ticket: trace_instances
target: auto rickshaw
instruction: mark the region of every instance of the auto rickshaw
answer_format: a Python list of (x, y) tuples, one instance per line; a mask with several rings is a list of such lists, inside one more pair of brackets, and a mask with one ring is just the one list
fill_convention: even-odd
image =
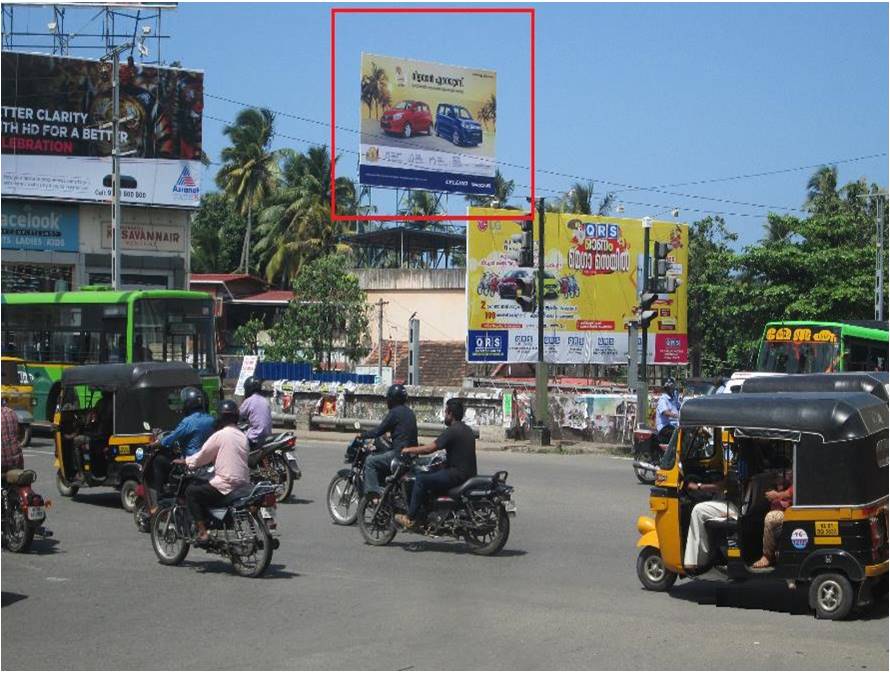
[(120, 490), (122, 507), (131, 513), (134, 509), (144, 447), (154, 440), (153, 430), (172, 430), (181, 419), (180, 391), (187, 386), (201, 387), (200, 377), (189, 364), (177, 362), (158, 363), (109, 364), (72, 367), (63, 371), (58, 406), (54, 418), (55, 442), (55, 463), (58, 489), (62, 496), (74, 497), (81, 488), (97, 486), (113, 487)]
[[(637, 574), (646, 590), (667, 591), (679, 578), (718, 574), (735, 581), (767, 577), (783, 580), (789, 588), (808, 587), (809, 604), (818, 618), (838, 620), (871, 603), (873, 594), (886, 594), (888, 566), (888, 374), (854, 373), (774, 377), (748, 380), (739, 394), (706, 396), (687, 400), (681, 408), (679, 426), (660, 465), (649, 501), (654, 517), (639, 516)], [(707, 481), (724, 483), (725, 491), (704, 499), (728, 505), (722, 515), (704, 520), (704, 534), (711, 556), (707, 563), (694, 568), (683, 566), (696, 492), (689, 485)], [(793, 493), (776, 530), (774, 560), (765, 568), (753, 567), (764, 554), (764, 526), (770, 507), (766, 494), (782, 478), (793, 485)], [(716, 461), (720, 468), (717, 474), (706, 474)]]
[(32, 379), (24, 360), (14, 357), (2, 356), (0, 359), (2, 367), (2, 382), (0, 382), (0, 393), (8, 406), (15, 411), (19, 425), (19, 441), (22, 446), (28, 446), (31, 442), (33, 418), (32, 410), (36, 403), (33, 393)]

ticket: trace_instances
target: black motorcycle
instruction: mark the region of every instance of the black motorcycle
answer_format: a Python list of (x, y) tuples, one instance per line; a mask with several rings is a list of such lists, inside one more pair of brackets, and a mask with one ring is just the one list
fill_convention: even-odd
[(364, 495), (364, 472), (366, 459), (374, 452), (382, 452), (390, 450), (391, 446), (387, 441), (382, 438), (364, 440), (356, 438), (351, 442), (346, 451), (344, 462), (350, 464), (349, 468), (340, 469), (328, 485), (326, 500), (327, 508), (334, 524), (347, 526), (356, 523), (359, 499)]
[[(498, 553), (505, 545), (509, 536), (510, 516), (516, 514), (516, 506), (512, 496), (513, 488), (506, 483), (508, 472), (500, 471), (490, 476), (476, 476), (449, 490), (447, 494), (434, 497), (427, 504), (427, 515), (425, 521), (418, 521), (412, 529), (406, 531), (433, 537), (445, 536), (464, 539), (471, 553), (488, 556)], [(396, 513), (406, 513), (415, 476), (414, 467), (415, 459), (400, 453), (392, 462), (392, 475), (387, 478), (384, 492), (374, 505), (366, 495), (359, 501), (357, 517), (359, 528), (366, 543), (376, 546), (390, 544), (399, 529), (395, 519)], [(425, 469), (435, 470), (438, 465), (435, 461)]]
[[(237, 574), (248, 577), (259, 577), (265, 572), (271, 562), (273, 550), (279, 546), (279, 540), (273, 538), (267, 523), (267, 510), (274, 510), (276, 503), (276, 486), (267, 482), (232, 491), (219, 506), (210, 508), (207, 522), (210, 539), (204, 548), (207, 552), (229, 558)], [(167, 565), (177, 565), (184, 560), (196, 537), (196, 528), (184, 496), (187, 485), (199, 477), (179, 464), (174, 466), (170, 476), (177, 484), (175, 498), (162, 501), (159, 510), (151, 520), (151, 536), (153, 548), (160, 563)], [(268, 515), (273, 523), (275, 515)]]
[(248, 458), (248, 465), (251, 470), (251, 482), (258, 483), (265, 481), (272, 482), (276, 487), (276, 498), (279, 503), (287, 500), (292, 493), (295, 481), (301, 478), (302, 474), (297, 461), (295, 448), (296, 436), (291, 432), (283, 432), (266, 438), (260, 446), (251, 449)]
[(659, 442), (658, 433), (653, 429), (638, 425), (633, 434), (633, 461), (632, 466), (637, 479), (642, 483), (651, 485), (655, 483), (656, 472), (659, 468), (659, 464), (668, 446)]

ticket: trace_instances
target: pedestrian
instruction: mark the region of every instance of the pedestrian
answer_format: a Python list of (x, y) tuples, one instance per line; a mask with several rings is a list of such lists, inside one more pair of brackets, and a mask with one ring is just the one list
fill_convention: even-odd
[(5, 473), (9, 470), (14, 469), (24, 469), (24, 463), (22, 449), (18, 439), (19, 431), (19, 425), (16, 413), (7, 404), (5, 397), (2, 401), (2, 432), (0, 432), (0, 443), (2, 443), (2, 472)]

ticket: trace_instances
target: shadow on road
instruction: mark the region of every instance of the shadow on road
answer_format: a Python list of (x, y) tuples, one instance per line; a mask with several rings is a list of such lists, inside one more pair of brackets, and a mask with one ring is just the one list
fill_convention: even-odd
[(17, 602), (29, 597), (25, 595), (12, 592), (2, 591), (0, 598), (0, 607), (4, 608)]
[[(187, 560), (180, 563), (181, 567), (187, 567), (201, 574), (209, 573), (220, 574), (226, 574), (238, 577), (230, 563), (216, 560), (202, 561), (191, 561)], [(285, 565), (272, 563), (263, 575), (258, 579), (288, 579), (301, 576), (298, 573), (285, 570)]]
[[(741, 583), (734, 583), (716, 580), (694, 580), (678, 584), (669, 591), (670, 596), (699, 604), (720, 607), (764, 610), (795, 615), (814, 615), (808, 604), (807, 588), (800, 586), (793, 590), (788, 590), (781, 582), (766, 580), (752, 580)], [(867, 620), (886, 618), (888, 614), (888, 605), (887, 596), (877, 598), (870, 608), (856, 614), (855, 618)]]
[(120, 494), (116, 492), (105, 492), (85, 493), (81, 491), (77, 495), (69, 499), (77, 503), (104, 507), (118, 509), (124, 512), (121, 502)]
[[(472, 555), (466, 545), (457, 541), (436, 541), (425, 539), (418, 539), (418, 540), (407, 542), (392, 542), (392, 546), (401, 548), (405, 551), (414, 552), (440, 552), (449, 553), (457, 555)], [(514, 557), (527, 555), (527, 551), (518, 549), (508, 549), (501, 550), (495, 557)]]
[(296, 505), (311, 504), (315, 502), (315, 501), (311, 499), (307, 499), (299, 498), (291, 495), (288, 499), (278, 505), (285, 504), (298, 504)]
[(66, 553), (63, 549), (59, 548), (60, 542), (57, 538), (53, 538), (35, 537), (29, 552), (36, 555), (49, 555), (62, 553)]

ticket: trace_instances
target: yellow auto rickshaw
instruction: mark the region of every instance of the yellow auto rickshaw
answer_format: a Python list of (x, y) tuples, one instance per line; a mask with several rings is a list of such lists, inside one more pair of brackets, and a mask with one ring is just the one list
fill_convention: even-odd
[[(678, 578), (717, 574), (736, 581), (762, 576), (783, 580), (789, 588), (808, 587), (809, 604), (819, 619), (844, 619), (855, 609), (871, 605), (874, 593), (886, 594), (888, 565), (888, 377), (886, 372), (771, 377), (747, 380), (739, 394), (703, 396), (686, 401), (681, 408), (679, 426), (662, 460), (648, 501), (654, 515), (639, 517), (637, 575), (646, 590), (667, 591)], [(710, 474), (716, 457), (720, 470)]]
[(135, 506), (137, 486), (145, 447), (154, 440), (153, 430), (172, 430), (181, 418), (181, 390), (188, 386), (201, 388), (201, 380), (196, 370), (184, 362), (146, 363), (91, 365), (67, 368), (62, 374), (59, 404), (54, 417), (55, 443), (55, 462), (58, 489), (62, 496), (74, 497), (81, 488), (97, 486), (113, 487), (120, 490), (122, 507), (131, 513)]
[(15, 411), (19, 426), (19, 441), (22, 446), (28, 446), (31, 442), (33, 418), (32, 410), (36, 403), (33, 393), (32, 379), (24, 360), (15, 357), (1, 356), (0, 361), (2, 368), (2, 383), (0, 383), (0, 393), (7, 405)]

